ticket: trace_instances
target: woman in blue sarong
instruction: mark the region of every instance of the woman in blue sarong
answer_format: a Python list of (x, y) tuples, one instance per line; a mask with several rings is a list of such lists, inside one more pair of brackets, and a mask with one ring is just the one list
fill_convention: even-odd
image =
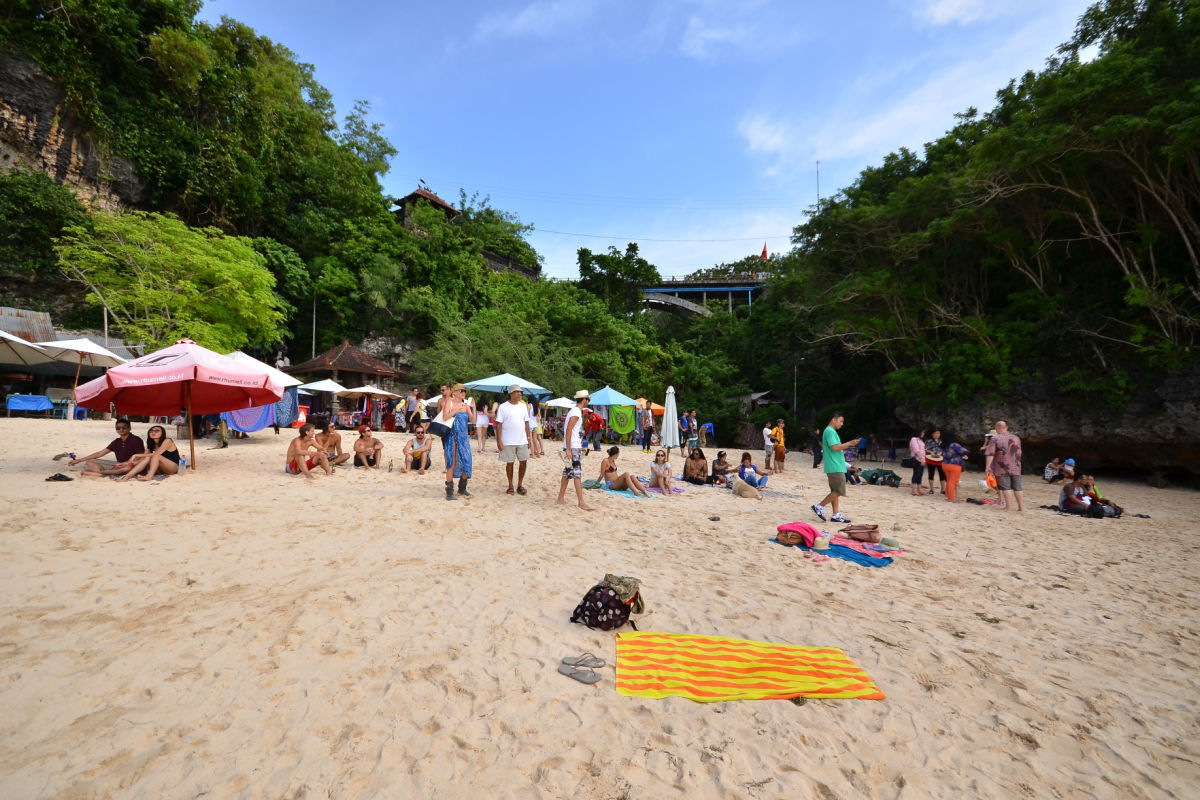
[(454, 492), (454, 478), (458, 479), (457, 495), (470, 496), (467, 486), (472, 470), (472, 456), (468, 426), (476, 421), (475, 408), (466, 402), (466, 387), (460, 383), (451, 388), (451, 399), (444, 407), (444, 412), (451, 429), (449, 434), (443, 437), (443, 449), (447, 467), (445, 478), (446, 500), (456, 500)]

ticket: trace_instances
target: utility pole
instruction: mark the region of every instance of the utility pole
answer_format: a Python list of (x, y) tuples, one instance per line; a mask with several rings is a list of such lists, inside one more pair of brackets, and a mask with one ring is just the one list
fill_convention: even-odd
[(816, 186), (817, 204), (819, 209), (820, 199), (819, 170), (820, 160), (816, 160)]

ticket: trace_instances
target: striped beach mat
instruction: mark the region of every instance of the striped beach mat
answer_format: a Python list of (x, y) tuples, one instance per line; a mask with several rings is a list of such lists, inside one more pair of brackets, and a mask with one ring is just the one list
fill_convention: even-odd
[(882, 700), (885, 696), (862, 669), (837, 648), (803, 647), (724, 637), (652, 632), (617, 633), (616, 687), (621, 695), (660, 698), (674, 695), (700, 702), (711, 702), (752, 699), (787, 699), (797, 697), (839, 699), (849, 698)]

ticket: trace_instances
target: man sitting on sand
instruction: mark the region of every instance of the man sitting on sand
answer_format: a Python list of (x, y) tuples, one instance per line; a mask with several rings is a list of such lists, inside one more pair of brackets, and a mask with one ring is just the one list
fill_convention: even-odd
[(359, 438), (354, 445), (354, 465), (379, 469), (381, 465), (381, 454), (383, 447), (382, 442), (372, 436), (372, 427), (364, 424), (359, 427)]
[(400, 472), (407, 472), (416, 465), (418, 474), (424, 474), (431, 464), (430, 456), (433, 438), (426, 434), (424, 426), (418, 422), (414, 432), (414, 438), (405, 445), (403, 450), (404, 460), (404, 465)]
[(315, 426), (311, 423), (306, 423), (298, 430), (298, 435), (289, 445), (285, 470), (289, 474), (303, 474), (306, 479), (312, 480), (311, 470), (318, 465), (330, 476), (333, 472), (323, 448), (316, 442), (314, 434)]
[(351, 459), (351, 453), (343, 453), (342, 438), (331, 419), (323, 425), (323, 432), (316, 434), (315, 441), (321, 446), (332, 466), (340, 465)]
[[(145, 452), (144, 441), (131, 435), (131, 424), (127, 418), (119, 418), (115, 424), (117, 435), (104, 449), (83, 457), (71, 460), (67, 463), (72, 467), (84, 462), (86, 472), (98, 475), (123, 475), (132, 468), (130, 461), (133, 456)], [(100, 460), (104, 455), (112, 454), (116, 460)]]

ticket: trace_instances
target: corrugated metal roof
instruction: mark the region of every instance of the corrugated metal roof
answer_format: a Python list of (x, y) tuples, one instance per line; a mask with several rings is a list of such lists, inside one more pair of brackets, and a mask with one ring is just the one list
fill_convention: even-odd
[(30, 342), (49, 341), (59, 339), (53, 325), (49, 313), (9, 307), (0, 307), (0, 328), (6, 332)]

